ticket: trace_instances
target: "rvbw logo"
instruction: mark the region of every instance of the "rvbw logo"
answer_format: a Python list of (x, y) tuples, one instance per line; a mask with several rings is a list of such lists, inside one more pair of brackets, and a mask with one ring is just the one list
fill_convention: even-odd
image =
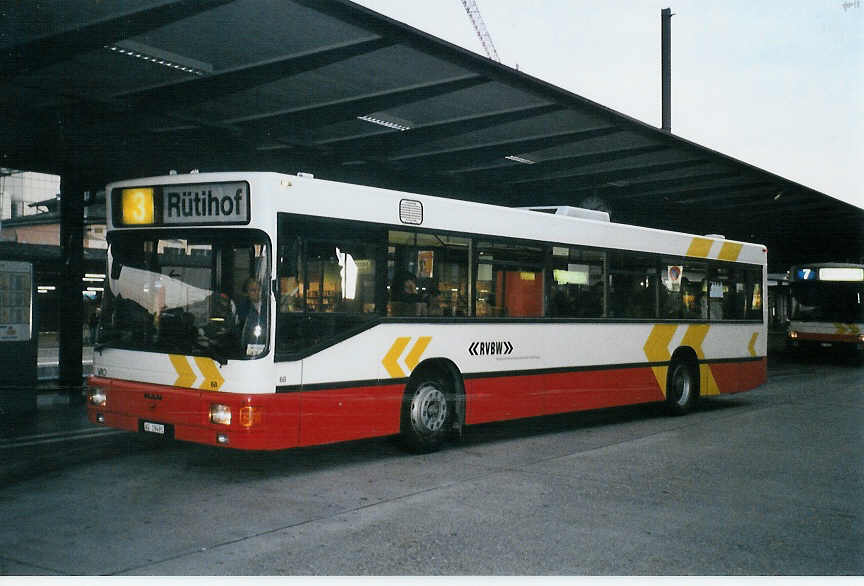
[(470, 355), (474, 356), (491, 355), (508, 355), (513, 352), (514, 346), (508, 341), (475, 341), (470, 345), (468, 350)]

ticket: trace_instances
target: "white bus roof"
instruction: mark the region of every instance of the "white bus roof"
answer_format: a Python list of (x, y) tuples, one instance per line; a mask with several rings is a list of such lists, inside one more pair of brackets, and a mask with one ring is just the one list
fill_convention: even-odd
[[(719, 259), (762, 265), (767, 263), (767, 251), (763, 245), (727, 240), (721, 237), (689, 234), (611, 222), (598, 216), (594, 219), (563, 214), (541, 213), (523, 208), (513, 208), (326, 180), (311, 177), (265, 172), (221, 172), (141, 178), (109, 184), (107, 193), (116, 188), (130, 186), (210, 183), (245, 180), (250, 183), (253, 222), (249, 226), (273, 230), (276, 212), (283, 212), (401, 226), (406, 229), (416, 228), (586, 246), (597, 248), (620, 249), (698, 258)], [(407, 200), (423, 210), (419, 223), (400, 220), (400, 202)]]

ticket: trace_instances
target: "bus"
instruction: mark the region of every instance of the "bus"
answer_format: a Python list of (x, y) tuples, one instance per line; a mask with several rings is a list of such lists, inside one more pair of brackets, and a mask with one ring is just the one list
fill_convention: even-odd
[(566, 207), (511, 208), (276, 173), (254, 172), (172, 175), (117, 182), (107, 185), (107, 276), (94, 355), (94, 375), (88, 379), (88, 419), (96, 424), (184, 441), (238, 449), (273, 450), (398, 435), (412, 451), (430, 451), (474, 424), (642, 403), (664, 402), (675, 415), (691, 411), (698, 398), (753, 389), (766, 379), (766, 247), (759, 245), (613, 223), (606, 213)]
[(832, 353), (852, 354), (860, 360), (864, 357), (864, 264), (838, 263), (815, 263), (793, 266), (788, 273), (791, 292), (791, 318), (787, 332), (787, 349), (795, 351), (824, 351)]

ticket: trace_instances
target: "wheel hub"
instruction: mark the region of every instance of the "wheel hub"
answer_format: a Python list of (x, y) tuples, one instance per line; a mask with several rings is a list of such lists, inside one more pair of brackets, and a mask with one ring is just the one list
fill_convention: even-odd
[(446, 397), (440, 389), (430, 384), (424, 384), (417, 392), (411, 405), (411, 418), (414, 428), (422, 433), (433, 433), (443, 428), (447, 415), (447, 406)]

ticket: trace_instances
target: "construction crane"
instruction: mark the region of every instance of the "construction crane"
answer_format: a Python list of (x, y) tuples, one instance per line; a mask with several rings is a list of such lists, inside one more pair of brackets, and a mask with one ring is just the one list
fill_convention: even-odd
[(500, 59), (480, 13), (477, 4), (474, 0), (460, 0), (467, 13), (472, 23), (476, 33), (482, 45), (487, 56), (491, 59), (500, 63)]

